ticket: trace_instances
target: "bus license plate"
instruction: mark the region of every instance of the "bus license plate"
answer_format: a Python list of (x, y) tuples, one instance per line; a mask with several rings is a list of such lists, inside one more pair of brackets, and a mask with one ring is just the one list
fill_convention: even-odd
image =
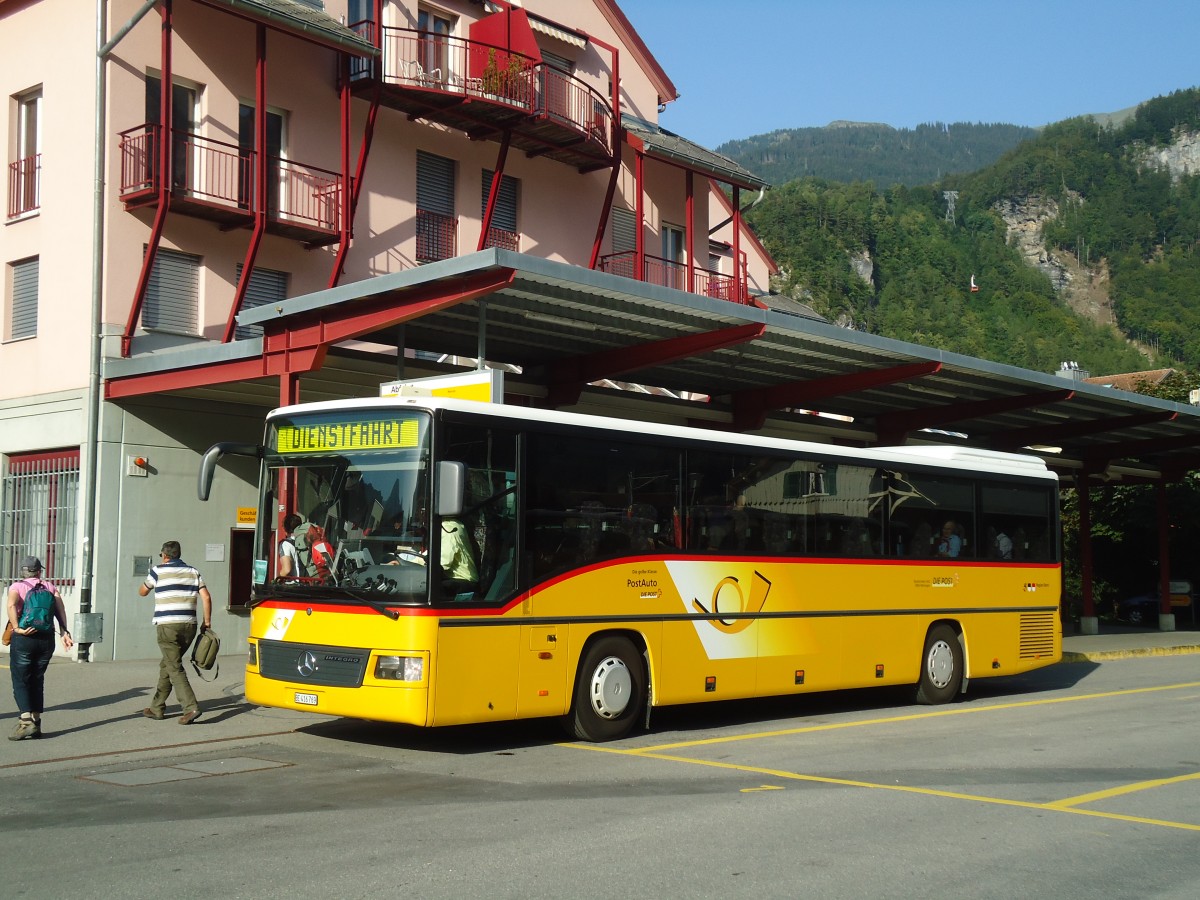
[(314, 693), (296, 692), (294, 696), (295, 702), (299, 704), (314, 706), (318, 705), (318, 695)]

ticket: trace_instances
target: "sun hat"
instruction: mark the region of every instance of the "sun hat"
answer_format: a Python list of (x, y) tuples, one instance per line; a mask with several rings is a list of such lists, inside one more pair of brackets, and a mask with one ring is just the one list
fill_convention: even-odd
[(41, 561), (37, 557), (31, 556), (26, 556), (21, 559), (20, 564), (20, 568), (32, 571), (41, 571), (43, 568)]

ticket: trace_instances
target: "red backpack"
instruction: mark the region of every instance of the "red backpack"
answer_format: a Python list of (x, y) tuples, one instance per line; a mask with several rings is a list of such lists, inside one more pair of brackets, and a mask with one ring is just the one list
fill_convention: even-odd
[(334, 558), (334, 551), (326, 536), (324, 528), (314, 523), (302, 523), (295, 531), (295, 542), (298, 558), (308, 577), (326, 578), (330, 576)]

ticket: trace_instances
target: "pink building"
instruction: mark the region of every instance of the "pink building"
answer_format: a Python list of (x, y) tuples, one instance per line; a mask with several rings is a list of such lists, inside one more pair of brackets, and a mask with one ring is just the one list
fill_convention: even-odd
[[(0, 261), (4, 268), (0, 354), (0, 577), (12, 577), (19, 556), (39, 555), (79, 621), (93, 659), (156, 657), (148, 606), (135, 591), (163, 539), (180, 539), (186, 559), (203, 570), (220, 608), (236, 608), (248, 591), (256, 471), (224, 468), (209, 505), (194, 499), (198, 456), (215, 440), (260, 440), (264, 410), (288, 402), (374, 394), (382, 381), (448, 372), (465, 355), (511, 364), (486, 352), (483, 302), (498, 285), (494, 273), (528, 258), (582, 295), (609, 276), (721, 303), (757, 304), (775, 265), (740, 216), (765, 186), (757, 175), (658, 126), (658, 117), (678, 93), (613, 0), (382, 0), (95, 0), (0, 0), (0, 74), (9, 109), (2, 123), (8, 162)], [(527, 371), (510, 380), (511, 401), (592, 409), (589, 392), (542, 383)], [(458, 328), (416, 328), (426, 312), (464, 309)], [(216, 628), (232, 647), (245, 630), (245, 617), (221, 611)], [(560, 293), (546, 289), (547, 318), (578, 328)], [(353, 287), (379, 285), (369, 298)]]

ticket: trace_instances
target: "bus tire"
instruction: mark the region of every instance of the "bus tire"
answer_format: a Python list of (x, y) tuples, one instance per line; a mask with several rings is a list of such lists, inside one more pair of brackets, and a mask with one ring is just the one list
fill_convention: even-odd
[(963, 676), (963, 652), (957, 633), (950, 625), (940, 624), (931, 628), (926, 638), (922, 655), (920, 677), (917, 685), (916, 698), (917, 703), (930, 705), (949, 702), (960, 692)]
[(567, 721), (568, 731), (578, 739), (593, 742), (611, 741), (626, 736), (638, 721), (646, 693), (646, 678), (643, 657), (631, 641), (624, 637), (608, 636), (598, 640), (588, 647), (578, 669), (572, 707)]

